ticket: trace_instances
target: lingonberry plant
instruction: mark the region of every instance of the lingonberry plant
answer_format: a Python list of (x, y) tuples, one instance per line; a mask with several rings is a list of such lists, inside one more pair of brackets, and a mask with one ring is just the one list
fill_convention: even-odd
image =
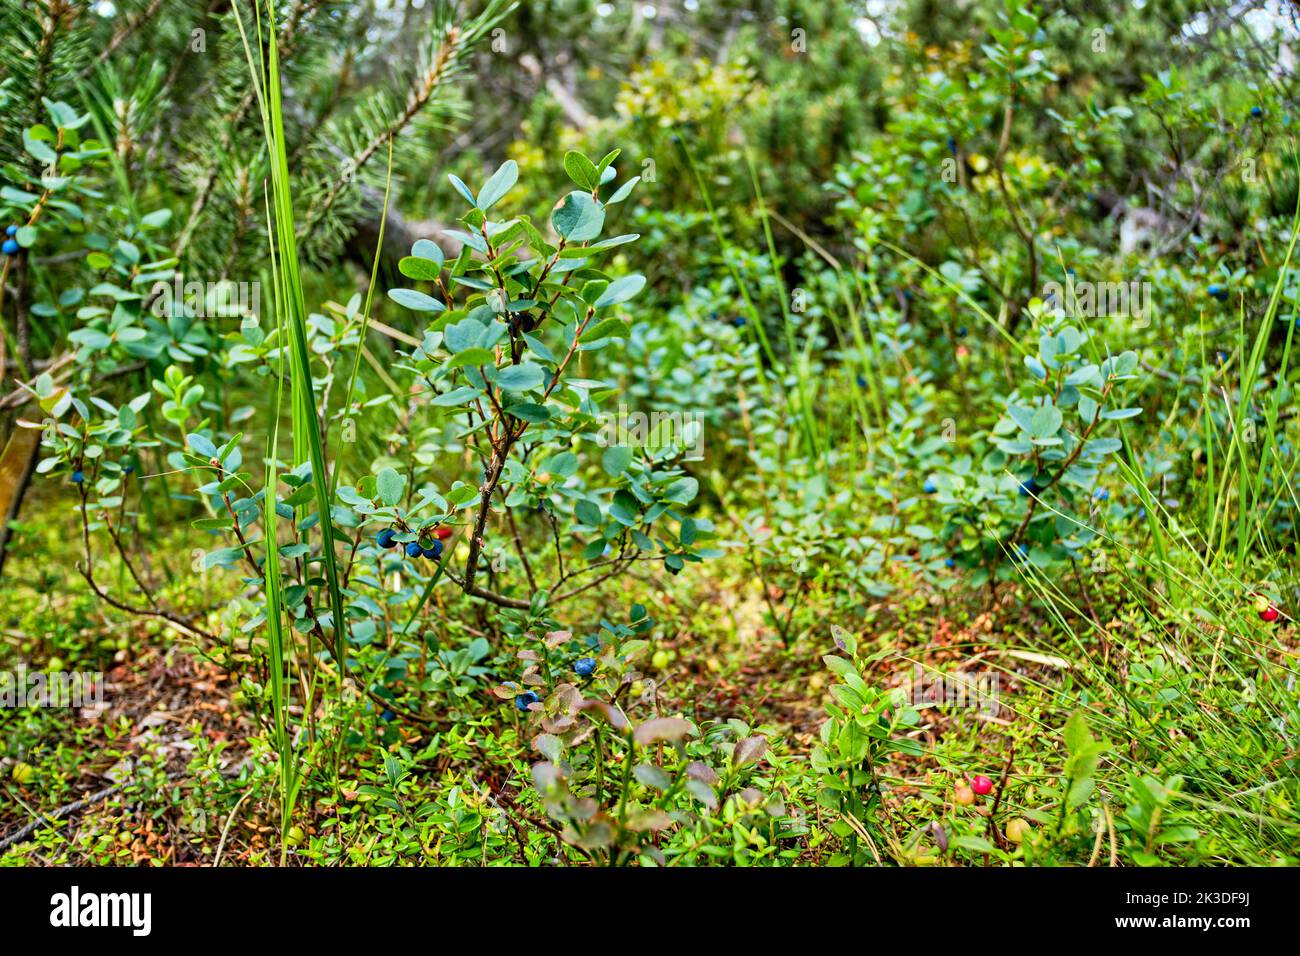
[(893, 753), (917, 754), (921, 752), (915, 741), (906, 738), (905, 731), (919, 723), (919, 717), (901, 691), (892, 691), (871, 685), (864, 677), (864, 668), (888, 652), (862, 653), (855, 635), (835, 625), (832, 629), (836, 648), (849, 657), (828, 653), (822, 659), (838, 681), (830, 686), (831, 702), (826, 703), (827, 717), (820, 730), (820, 742), (813, 750), (809, 759), (820, 780), (819, 803), (840, 817), (831, 827), (845, 841), (846, 863), (859, 863), (870, 859), (881, 833), (876, 819), (882, 800), (880, 765)]

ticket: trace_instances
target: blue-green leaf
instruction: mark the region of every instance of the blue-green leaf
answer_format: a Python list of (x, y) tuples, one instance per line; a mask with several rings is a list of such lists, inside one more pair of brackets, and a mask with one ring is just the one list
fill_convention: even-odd
[(631, 449), (624, 446), (611, 446), (605, 450), (602, 456), (602, 466), (609, 475), (617, 477), (626, 471), (632, 462), (633, 456)]
[(518, 168), (515, 160), (507, 160), (496, 171), (484, 186), (477, 197), (477, 205), (480, 210), (487, 211), (494, 205), (516, 184), (518, 177)]
[(472, 192), (461, 179), (453, 174), (449, 174), (448, 178), (451, 182), (453, 186), (472, 207), (477, 205), (475, 196)]
[(552, 211), (551, 222), (557, 233), (570, 242), (585, 242), (596, 238), (602, 229), (605, 215), (603, 210), (588, 192), (572, 191), (558, 202)]
[(517, 365), (507, 366), (497, 371), (495, 378), (496, 384), (502, 388), (512, 391), (522, 391), (536, 388), (541, 386), (545, 378), (543, 370), (540, 366), (530, 362), (523, 362)]
[(423, 312), (434, 312), (446, 310), (444, 304), (435, 298), (415, 290), (398, 288), (388, 290), (388, 297), (400, 305), (413, 310)]
[(600, 308), (621, 303), (630, 299), (640, 292), (646, 283), (645, 277), (638, 274), (633, 274), (613, 280), (594, 303), (595, 307)]

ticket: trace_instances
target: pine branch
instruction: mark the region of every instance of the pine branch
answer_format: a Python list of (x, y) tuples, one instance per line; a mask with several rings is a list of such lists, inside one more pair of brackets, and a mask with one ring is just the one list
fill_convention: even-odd
[[(310, 237), (328, 216), (339, 199), (370, 160), (410, 126), (419, 115), (438, 102), (440, 94), (454, 77), (464, 68), (466, 58), (477, 41), (514, 8), (514, 3), (506, 4), (505, 0), (492, 0), (479, 16), (462, 27), (446, 21), (435, 47), (428, 67), (419, 74), (408, 93), (404, 106), (391, 120), (370, 136), (368, 140), (344, 162), (345, 174), (334, 179), (312, 203), (299, 229), (299, 238)], [(443, 17), (449, 12), (444, 7)]]
[(129, 21), (116, 32), (109, 42), (94, 60), (84, 66), (79, 75), (83, 79), (87, 76), (100, 64), (106, 61), (120, 46), (143, 26), (155, 17), (165, 0), (151, 0), (150, 5), (137, 16)]
[(332, 183), (318, 202), (313, 204), (300, 230), (300, 237), (310, 234), (333, 207), (340, 195), (351, 182), (352, 178), (376, 153), (402, 132), (430, 101), (441, 85), (449, 64), (453, 63), (460, 36), (459, 31), (453, 26), (438, 50), (433, 63), (424, 75), (420, 84), (411, 92), (401, 113), (378, 134), (372, 137), (359, 152), (349, 159), (345, 166), (351, 174), (339, 178)]
[[(254, 90), (250, 85), (237, 103), (219, 122), (220, 137), (216, 147), (207, 154), (211, 157), (199, 176), (189, 214), (177, 242), (174, 253), (177, 258), (183, 257), (189, 246), (200, 219), (212, 196), (217, 180), (221, 159), (227, 154), (236, 131), (247, 116), (255, 100)], [(278, 38), (279, 54), (282, 62), (291, 55), (301, 34), (300, 30), (307, 18), (317, 10), (320, 0), (297, 0), (290, 10)]]

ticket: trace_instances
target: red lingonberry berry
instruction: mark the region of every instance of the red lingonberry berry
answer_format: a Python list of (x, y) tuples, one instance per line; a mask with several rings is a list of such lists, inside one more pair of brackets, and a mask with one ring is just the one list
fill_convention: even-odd
[(982, 796), (987, 795), (992, 791), (993, 783), (989, 777), (981, 775), (976, 775), (971, 778), (971, 789), (977, 794)]

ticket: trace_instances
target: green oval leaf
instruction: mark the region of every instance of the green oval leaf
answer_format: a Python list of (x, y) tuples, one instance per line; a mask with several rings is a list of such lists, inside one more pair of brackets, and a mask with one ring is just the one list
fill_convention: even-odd
[(552, 211), (551, 222), (557, 233), (570, 242), (585, 242), (596, 238), (602, 229), (604, 220), (604, 211), (588, 193), (573, 191), (558, 202)]
[(388, 290), (387, 294), (390, 299), (407, 308), (422, 312), (434, 312), (446, 310), (444, 304), (430, 296), (414, 290), (398, 288)]

